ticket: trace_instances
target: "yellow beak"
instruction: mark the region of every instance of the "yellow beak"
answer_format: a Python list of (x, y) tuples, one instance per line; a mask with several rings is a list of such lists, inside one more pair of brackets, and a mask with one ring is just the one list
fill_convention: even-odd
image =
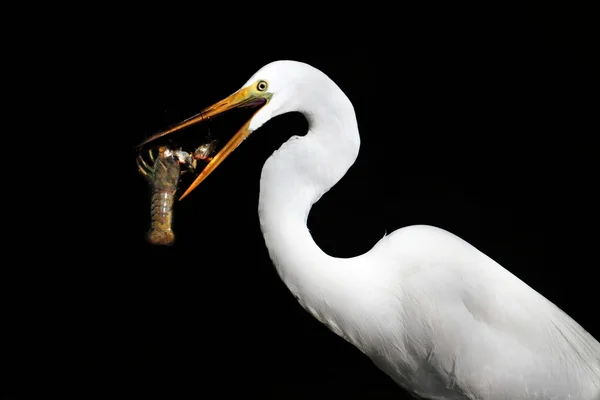
[[(191, 126), (235, 108), (244, 107), (258, 108), (253, 117), (270, 99), (270, 94), (258, 91), (254, 85), (252, 85), (238, 91), (226, 98), (205, 109), (198, 114), (179, 123), (163, 131), (159, 132), (142, 142), (139, 146), (143, 145), (169, 134)], [(190, 193), (219, 166), (222, 161), (235, 150), (244, 139), (250, 135), (249, 126), (252, 116), (238, 131), (232, 138), (211, 160), (179, 199), (180, 201)]]

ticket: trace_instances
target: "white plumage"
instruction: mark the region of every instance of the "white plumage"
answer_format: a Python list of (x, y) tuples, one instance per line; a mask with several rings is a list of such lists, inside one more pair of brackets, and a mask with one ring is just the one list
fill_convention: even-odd
[[(331, 329), (368, 355), (376, 365), (407, 390), (429, 399), (464, 399), (493, 400), (546, 399), (600, 400), (600, 344), (578, 324), (548, 300), (490, 258), (463, 240), (441, 229), (429, 226), (411, 226), (400, 229), (383, 238), (368, 253), (349, 259), (335, 258), (324, 253), (313, 240), (306, 224), (311, 206), (341, 179), (356, 159), (360, 145), (359, 131), (352, 104), (339, 87), (322, 72), (306, 64), (290, 61), (279, 61), (263, 66), (234, 96), (268, 99), (251, 119), (246, 135), (258, 129), (270, 118), (297, 110), (307, 117), (309, 128), (305, 136), (291, 138), (265, 162), (261, 175), (259, 208), (260, 224), (269, 253), (281, 278), (303, 307)], [(243, 92), (260, 81), (269, 83), (265, 92)], [(203, 111), (216, 114), (215, 107)]]

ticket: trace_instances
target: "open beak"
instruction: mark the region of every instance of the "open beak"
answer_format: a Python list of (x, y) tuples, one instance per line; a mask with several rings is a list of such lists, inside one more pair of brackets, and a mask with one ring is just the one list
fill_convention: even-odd
[(179, 123), (163, 131), (159, 132), (142, 142), (139, 146), (143, 145), (169, 134), (191, 126), (235, 108), (256, 108), (256, 112), (252, 116), (238, 131), (230, 140), (212, 159), (179, 199), (181, 200), (190, 193), (219, 166), (221, 162), (235, 150), (244, 139), (250, 135), (249, 125), (252, 118), (270, 99), (270, 94), (259, 92), (253, 85), (245, 88), (241, 89), (230, 96), (205, 109), (198, 114)]

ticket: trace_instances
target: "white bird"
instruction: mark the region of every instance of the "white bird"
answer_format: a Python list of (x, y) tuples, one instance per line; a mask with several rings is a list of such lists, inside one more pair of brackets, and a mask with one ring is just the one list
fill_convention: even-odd
[(419, 396), (431, 399), (497, 400), (542, 399), (600, 400), (600, 344), (567, 314), (488, 256), (455, 235), (436, 227), (421, 225), (404, 227), (383, 238), (368, 253), (352, 258), (334, 258), (323, 252), (314, 241), (307, 227), (307, 219), (313, 204), (342, 178), (357, 158), (360, 145), (359, 131), (352, 103), (339, 87), (324, 73), (307, 64), (293, 61), (278, 61), (266, 65), (253, 75), (238, 91), (195, 116), (149, 138), (143, 144), (236, 107), (255, 107), (256, 111), (251, 118), (205, 168), (182, 197), (186, 196), (220, 164), (245, 138), (272, 118), (290, 112), (300, 112), (307, 118), (309, 128), (306, 136), (293, 136), (268, 158), (262, 169), (258, 210), (261, 228), (268, 251), (281, 279), (305, 309), (334, 332), (358, 348), (399, 385)]

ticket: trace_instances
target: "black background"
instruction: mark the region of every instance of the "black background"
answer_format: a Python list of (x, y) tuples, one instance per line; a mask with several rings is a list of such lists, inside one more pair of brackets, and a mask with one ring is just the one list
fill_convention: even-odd
[[(253, 134), (201, 185), (175, 208), (176, 245), (168, 248), (153, 247), (144, 240), (149, 222), (149, 187), (136, 170), (134, 146), (153, 133), (190, 116), (235, 91), (261, 66), (278, 58), (308, 62), (333, 78), (355, 105), (362, 141), (360, 157), (344, 178), (312, 208), (308, 225), (318, 245), (331, 256), (351, 257), (368, 251), (384, 234), (410, 224), (428, 224), (444, 228), (473, 244), (563, 309), (596, 337), (600, 337), (597, 321), (597, 207), (597, 101), (598, 77), (597, 48), (581, 15), (549, 6), (473, 23), (468, 19), (440, 26), (432, 21), (368, 37), (360, 41), (332, 39), (310, 55), (285, 46), (285, 35), (264, 38), (245, 38), (248, 43), (212, 46), (207, 38), (195, 47), (191, 36), (175, 40), (144, 39), (144, 34), (124, 40), (114, 58), (112, 100), (117, 112), (105, 108), (104, 117), (120, 117), (118, 146), (126, 167), (106, 156), (100, 162), (106, 173), (119, 172), (115, 211), (94, 213), (72, 210), (85, 228), (73, 234), (89, 237), (81, 247), (84, 267), (63, 269), (61, 289), (52, 293), (52, 299), (64, 296), (64, 302), (52, 302), (39, 313), (53, 321), (45, 326), (42, 338), (24, 328), (41, 348), (12, 367), (15, 399), (29, 386), (30, 371), (68, 365), (52, 385), (86, 399), (115, 386), (110, 398), (214, 398), (255, 396), (262, 398), (402, 398), (407, 395), (356, 350), (302, 310), (277, 276), (267, 253), (258, 224), (257, 209), (260, 170), (267, 157), (293, 134), (304, 134), (307, 126), (300, 116), (292, 114), (275, 119)], [(191, 146), (208, 131), (231, 136), (242, 123), (237, 121), (212, 123), (182, 132), (177, 138)], [(16, 335), (15, 354), (25, 354), (30, 342)]]

